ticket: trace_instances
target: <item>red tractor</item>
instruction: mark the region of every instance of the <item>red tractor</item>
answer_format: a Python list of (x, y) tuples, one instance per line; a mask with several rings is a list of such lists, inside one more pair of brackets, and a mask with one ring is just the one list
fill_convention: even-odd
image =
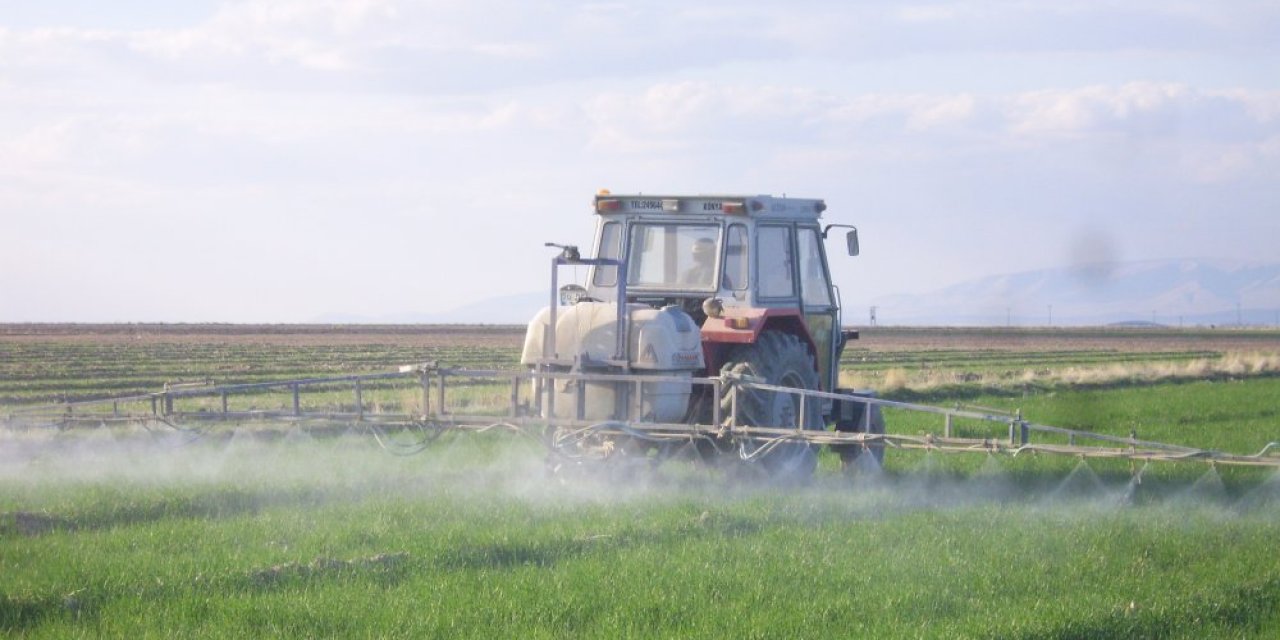
[[(858, 337), (856, 332), (842, 330), (839, 290), (832, 284), (825, 243), (831, 228), (848, 228), (842, 248), (851, 256), (858, 255), (857, 229), (847, 225), (819, 223), (826, 206), (822, 200), (765, 196), (664, 196), (614, 195), (603, 192), (593, 200), (598, 219), (594, 258), (583, 259), (575, 247), (564, 247), (555, 264), (589, 266), (586, 285), (566, 285), (528, 327), (522, 362), (548, 371), (596, 374), (587, 381), (538, 391), (551, 396), (542, 409), (548, 415), (592, 421), (631, 421), (712, 425), (717, 421), (765, 427), (884, 432), (877, 408), (865, 417), (866, 403), (817, 400), (797, 394), (753, 388), (737, 394), (724, 392), (722, 384), (701, 384), (712, 378), (724, 381), (743, 379), (772, 386), (837, 392), (840, 355), (847, 340)], [(775, 478), (806, 479), (816, 467), (816, 445), (790, 441), (759, 452), (738, 452), (744, 460), (755, 457)], [(661, 376), (638, 389), (626, 375)], [(845, 446), (839, 452), (847, 463), (864, 449)], [(703, 441), (699, 447), (705, 457), (715, 457), (716, 443)], [(884, 450), (875, 447), (872, 452), (879, 460)]]

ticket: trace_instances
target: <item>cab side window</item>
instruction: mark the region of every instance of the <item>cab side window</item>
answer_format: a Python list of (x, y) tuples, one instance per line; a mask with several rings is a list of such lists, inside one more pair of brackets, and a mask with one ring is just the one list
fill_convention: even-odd
[(799, 253), (801, 272), (801, 283), (803, 302), (804, 306), (815, 307), (832, 306), (832, 301), (828, 278), (824, 268), (822, 252), (822, 242), (817, 229), (810, 228), (799, 230)]
[(726, 236), (725, 257), (721, 288), (729, 290), (744, 290), (748, 288), (749, 282), (749, 269), (748, 236), (744, 225), (731, 225)]
[(793, 273), (794, 258), (791, 227), (782, 226), (760, 226), (757, 233), (758, 249), (757, 272), (759, 279), (758, 291), (761, 298), (778, 298), (795, 296), (795, 285)]
[[(603, 226), (597, 258), (618, 259), (621, 236), (621, 224), (617, 222), (608, 222)], [(596, 266), (593, 283), (598, 287), (611, 287), (616, 286), (617, 266)]]

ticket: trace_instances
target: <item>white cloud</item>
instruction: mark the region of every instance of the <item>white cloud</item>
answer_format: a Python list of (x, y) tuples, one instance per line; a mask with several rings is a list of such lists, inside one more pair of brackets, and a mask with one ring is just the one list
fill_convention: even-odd
[(895, 13), (896, 18), (905, 22), (924, 22), (947, 21), (957, 18), (962, 13), (962, 8), (954, 4), (918, 4), (914, 5), (905, 5), (898, 8)]
[[(280, 295), (252, 284), (253, 276), (308, 265), (325, 286), (296, 282), (297, 300), (271, 300), (275, 310), (312, 309), (334, 283), (402, 303), (394, 288), (322, 258), (326, 250), (388, 272), (445, 274), (475, 256), (464, 245), (481, 242), (504, 255), (506, 265), (475, 265), (475, 283), (413, 281), (437, 301), (541, 287), (541, 270), (510, 271), (510, 262), (543, 257), (529, 238), (578, 240), (590, 224), (574, 207), (596, 187), (813, 193), (855, 212), (882, 255), (925, 265), (940, 262), (994, 270), (1000, 260), (1047, 260), (1050, 239), (1078, 221), (1134, 226), (1171, 218), (1190, 226), (1176, 237), (1140, 234), (1152, 249), (1123, 248), (1135, 257), (1176, 250), (1183, 238), (1213, 239), (1195, 222), (1201, 210), (1230, 211), (1226, 226), (1248, 230), (1274, 214), (1280, 162), (1280, 96), (1266, 72), (1201, 83), (1180, 74), (1185, 65), (1219, 60), (1203, 69), (1274, 67), (1279, 45), (1254, 33), (1278, 23), (1271, 7), (1090, 3), (1046, 11), (1034, 3), (941, 2), (912, 6), (814, 1), (785, 6), (762, 2), (562, 3), (253, 0), (230, 3), (179, 28), (102, 27), (0, 28), (0, 210), (8, 232), (25, 239), (59, 237), (60, 243), (27, 242), (25, 256), (51, 264), (98, 265), (103, 280), (143, 281), (156, 261), (173, 261), (210, 281), (210, 296)], [(871, 243), (867, 263), (889, 273), (864, 286), (892, 287), (925, 267), (897, 273)], [(84, 287), (51, 269), (47, 282), (24, 289), (37, 304), (40, 290)], [(118, 258), (110, 247), (164, 247), (176, 238), (191, 248)], [(1152, 74), (1098, 73), (1116, 59), (1148, 61)], [(235, 246), (234, 266), (191, 258)], [(217, 288), (229, 269), (251, 293)], [(1028, 239), (1013, 250), (996, 240), (1016, 234)], [(984, 81), (1009, 75), (1023, 78), (1006, 86)], [(1275, 252), (1256, 239), (1244, 252)]]
[(940, 127), (959, 126), (973, 118), (977, 109), (977, 100), (974, 95), (963, 94), (952, 97), (944, 97), (933, 104), (915, 108), (907, 119), (907, 129), (921, 131)]
[(1120, 86), (1094, 86), (1065, 90), (1033, 91), (1014, 97), (1005, 108), (1005, 115), (1013, 132), (1020, 134), (1083, 134), (1113, 132), (1174, 135), (1199, 135), (1207, 129), (1244, 126), (1252, 131), (1246, 135), (1254, 135), (1270, 126), (1270, 119), (1264, 106), (1270, 96), (1269, 92), (1195, 90), (1182, 84), (1128, 83)]
[(1254, 167), (1257, 158), (1251, 146), (1231, 145), (1207, 151), (1184, 159), (1187, 170), (1196, 182), (1209, 183), (1219, 183), (1227, 181), (1249, 171)]
[(1145, 3), (1138, 6), (1101, 2), (1055, 6), (1021, 2), (943, 2), (905, 6), (807, 1), (785, 7), (766, 2), (652, 3), (515, 3), (498, 0), (411, 2), (407, 0), (249, 0), (224, 4), (204, 21), (185, 28), (121, 30), (72, 28), (0, 31), (0, 70), (94, 74), (105, 68), (154, 74), (176, 84), (214, 82), (279, 90), (335, 86), (398, 92), (459, 92), (583, 79), (650, 79), (655, 74), (772, 60), (802, 61), (812, 57), (847, 61), (892, 60), (908, 56), (1103, 52), (1121, 55), (1179, 52), (1216, 46), (1244, 48), (1274, 60), (1280, 47), (1267, 29), (1280, 26), (1280, 8), (1257, 5), (1205, 9), (1186, 4)]
[[(799, 87), (780, 87), (704, 82), (683, 82), (672, 84), (655, 84), (641, 91), (607, 92), (596, 95), (587, 106), (594, 120), (604, 126), (628, 128), (641, 138), (672, 136), (695, 140), (722, 129), (724, 121), (734, 121), (745, 126), (756, 120), (786, 123), (787, 127), (819, 126), (837, 127), (850, 126), (887, 131), (919, 131), (947, 127), (981, 132), (1004, 131), (1014, 136), (1035, 135), (1094, 135), (1130, 131), (1176, 136), (1202, 135), (1193, 122), (1215, 117), (1248, 126), (1248, 137), (1266, 136), (1274, 127), (1275, 93), (1246, 90), (1202, 91), (1178, 84), (1132, 83), (1116, 86), (1092, 86), (1075, 89), (1032, 91), (998, 95), (891, 93), (842, 94)], [(1181, 119), (1193, 121), (1183, 124), (1172, 122)]]
[(1241, 89), (1231, 89), (1215, 93), (1223, 98), (1241, 103), (1253, 119), (1268, 124), (1280, 119), (1280, 91), (1264, 91)]
[(1198, 153), (1185, 155), (1180, 158), (1182, 169), (1194, 181), (1206, 184), (1230, 184), (1245, 176), (1254, 175), (1264, 180), (1273, 182), (1280, 179), (1280, 134), (1275, 134), (1256, 142), (1206, 146)]

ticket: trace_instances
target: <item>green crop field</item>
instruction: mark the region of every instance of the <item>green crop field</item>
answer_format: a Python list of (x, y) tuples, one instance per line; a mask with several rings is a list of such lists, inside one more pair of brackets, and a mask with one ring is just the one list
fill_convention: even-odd
[[(548, 474), (540, 444), (507, 433), (447, 434), (419, 456), (392, 456), (359, 431), (324, 437), (296, 430), (270, 439), (248, 424), (203, 434), (129, 429), (0, 430), (0, 635), (23, 637), (772, 637), (1273, 638), (1280, 634), (1280, 475), (1267, 468), (1214, 468), (1202, 463), (1136, 465), (1045, 456), (1006, 457), (889, 451), (883, 468), (841, 473), (835, 456), (825, 453), (813, 484), (790, 489), (751, 484), (683, 461), (670, 461), (652, 473), (628, 476), (587, 470)], [(1276, 332), (1178, 336), (1174, 333), (868, 332), (843, 373), (870, 378), (901, 370), (889, 396), (1017, 410), (1042, 423), (1248, 453), (1280, 439), (1280, 382), (1267, 358), (1280, 352)], [(435, 335), (428, 330), (392, 329), (362, 334), (221, 328), (90, 330), (12, 327), (0, 334), (0, 416), (9, 407), (148, 390), (175, 380), (211, 378), (220, 383), (381, 369), (404, 362), (470, 358), (468, 366), (515, 367), (519, 330)], [(888, 411), (889, 429), (901, 433), (938, 431), (937, 421)], [(981, 425), (960, 424), (967, 435), (986, 435)]]

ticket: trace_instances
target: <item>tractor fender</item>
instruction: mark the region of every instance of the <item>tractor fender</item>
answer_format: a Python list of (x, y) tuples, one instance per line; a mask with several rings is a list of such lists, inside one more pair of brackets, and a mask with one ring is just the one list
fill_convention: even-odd
[(792, 308), (726, 308), (723, 317), (707, 318), (701, 328), (701, 336), (704, 358), (708, 372), (718, 372), (723, 364), (728, 353), (736, 345), (755, 344), (764, 331), (775, 331), (795, 335), (806, 347), (812, 356), (816, 357), (815, 343), (805, 324), (800, 310)]

